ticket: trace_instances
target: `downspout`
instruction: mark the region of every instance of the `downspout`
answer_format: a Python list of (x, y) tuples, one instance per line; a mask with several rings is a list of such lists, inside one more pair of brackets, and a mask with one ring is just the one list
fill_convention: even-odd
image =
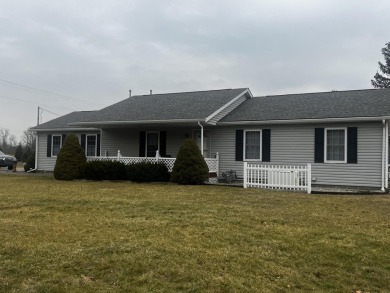
[(198, 120), (198, 124), (201, 128), (201, 153), (203, 157), (203, 148), (204, 150), (203, 145), (203, 126)]
[(387, 165), (385, 161), (386, 159), (386, 153), (385, 155), (386, 149), (386, 145), (385, 145), (387, 140), (386, 137), (386, 120), (382, 120), (383, 137), (382, 142), (382, 176), (381, 189), (384, 193), (385, 189), (385, 183), (386, 177), (385, 179), (386, 174), (385, 169), (386, 165)]
[(385, 137), (386, 135), (385, 144), (385, 189), (388, 189), (388, 178), (389, 174), (388, 170), (389, 164), (389, 124), (388, 120), (386, 120), (385, 125)]
[(37, 171), (38, 167), (38, 146), (39, 142), (38, 139), (39, 135), (38, 137), (38, 132), (36, 132), (36, 140), (35, 144), (36, 142), (35, 151), (35, 168)]

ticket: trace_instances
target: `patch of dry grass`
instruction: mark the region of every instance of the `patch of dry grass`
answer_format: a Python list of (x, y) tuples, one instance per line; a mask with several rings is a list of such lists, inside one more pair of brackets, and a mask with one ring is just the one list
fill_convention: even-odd
[(283, 292), (287, 291), (342, 292), (390, 292), (390, 197), (386, 195), (354, 196), (312, 195), (208, 186), (181, 186), (170, 184), (135, 184), (124, 182), (60, 182), (47, 177), (0, 175), (0, 292), (233, 292)]

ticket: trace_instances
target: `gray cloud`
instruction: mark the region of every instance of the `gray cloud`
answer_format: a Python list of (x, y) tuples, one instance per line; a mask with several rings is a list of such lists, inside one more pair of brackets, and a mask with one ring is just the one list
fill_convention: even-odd
[[(30, 91), (0, 83), (0, 102), (7, 111), (1, 115), (0, 126), (8, 128), (17, 135), (36, 122), (36, 108), (39, 104), (54, 112), (64, 114), (72, 110), (98, 109), (127, 97), (129, 87), (136, 94), (146, 93), (152, 88), (155, 93), (249, 86), (255, 95), (316, 91), (370, 88), (370, 80), (377, 70), (377, 62), (382, 59), (380, 50), (388, 40), (388, 24), (390, 5), (389, 1), (311, 1), (305, 0), (249, 1), (185, 1), (181, 0), (161, 1), (69, 1), (63, 2), (42, 0), (38, 1), (3, 1), (0, 17), (0, 78), (33, 87), (82, 99), (88, 102), (55, 96), (39, 95)], [(44, 120), (56, 117), (45, 113)]]

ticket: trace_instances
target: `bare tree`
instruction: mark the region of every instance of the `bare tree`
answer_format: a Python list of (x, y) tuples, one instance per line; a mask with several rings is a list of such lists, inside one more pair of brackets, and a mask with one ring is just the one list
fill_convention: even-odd
[(9, 129), (4, 128), (0, 128), (0, 144), (3, 149), (7, 147), (8, 143), (8, 138), (10, 134), (10, 133)]
[(35, 146), (35, 134), (29, 129), (28, 129), (24, 131), (22, 137), (22, 144), (31, 148)]
[(9, 154), (13, 154), (15, 152), (17, 145), (17, 140), (15, 136), (10, 133), (9, 129), (5, 128), (0, 128), (0, 147), (2, 151)]

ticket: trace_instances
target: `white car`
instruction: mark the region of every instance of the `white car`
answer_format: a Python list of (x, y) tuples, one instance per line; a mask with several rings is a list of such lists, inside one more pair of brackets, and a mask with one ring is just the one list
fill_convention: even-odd
[(15, 157), (7, 155), (0, 151), (0, 167), (8, 167), (8, 170), (12, 170), (14, 165), (17, 163), (17, 159)]

